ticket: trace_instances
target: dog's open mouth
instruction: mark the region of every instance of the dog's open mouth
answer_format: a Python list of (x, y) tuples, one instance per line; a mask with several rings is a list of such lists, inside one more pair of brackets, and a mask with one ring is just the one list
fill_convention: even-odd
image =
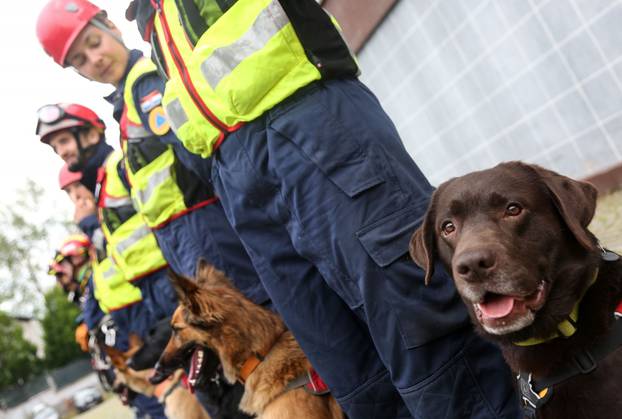
[(479, 321), (488, 332), (499, 335), (517, 331), (531, 324), (535, 317), (535, 313), (544, 305), (547, 293), (545, 283), (541, 282), (533, 293), (526, 296), (519, 296), (499, 294), (492, 292), (487, 292), (482, 301), (474, 304), (474, 310)]
[(203, 347), (197, 346), (194, 351), (191, 358), (187, 381), (191, 391), (193, 391), (199, 381), (200, 376), (204, 365), (207, 358)]

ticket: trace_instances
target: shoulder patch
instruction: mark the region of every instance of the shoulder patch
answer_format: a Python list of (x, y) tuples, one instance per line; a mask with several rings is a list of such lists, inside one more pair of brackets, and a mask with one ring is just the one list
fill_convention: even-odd
[(168, 120), (161, 105), (157, 107), (153, 108), (149, 114), (149, 127), (152, 132), (157, 136), (161, 136), (165, 134), (169, 131), (170, 127)]
[(140, 108), (143, 113), (146, 113), (153, 109), (157, 106), (161, 104), (162, 99), (162, 95), (158, 90), (153, 90), (147, 95), (140, 99)]

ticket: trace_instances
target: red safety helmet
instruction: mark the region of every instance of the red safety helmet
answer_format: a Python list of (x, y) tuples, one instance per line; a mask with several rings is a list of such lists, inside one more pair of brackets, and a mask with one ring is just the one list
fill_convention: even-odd
[(88, 253), (89, 248), (91, 245), (90, 239), (84, 234), (72, 234), (65, 239), (61, 245), (58, 251), (59, 254), (62, 259), (72, 256), (84, 255)]
[(105, 131), (105, 125), (102, 119), (93, 111), (89, 108), (78, 104), (51, 104), (40, 107), (37, 113), (38, 119), (36, 130), (36, 134), (39, 135), (42, 142), (47, 143), (50, 134), (68, 128), (84, 126), (92, 126)]
[(71, 46), (79, 34), (98, 13), (105, 13), (101, 8), (85, 0), (50, 0), (41, 11), (37, 20), (36, 31), (39, 41), (47, 54), (51, 56), (57, 64), (66, 67), (66, 57)]
[(69, 170), (69, 166), (66, 164), (64, 164), (59, 173), (59, 186), (61, 190), (65, 190), (66, 187), (73, 183), (78, 182), (83, 178), (82, 173), (78, 171), (77, 172), (73, 172)]

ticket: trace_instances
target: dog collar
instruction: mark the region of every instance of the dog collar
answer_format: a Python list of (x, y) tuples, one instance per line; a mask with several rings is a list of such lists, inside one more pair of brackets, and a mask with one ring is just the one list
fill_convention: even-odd
[(245, 361), (240, 369), (240, 371), (238, 374), (238, 381), (242, 384), (244, 384), (248, 378), (254, 371), (264, 359), (278, 341), (285, 331), (283, 331), (274, 341), (267, 350), (256, 353), (251, 354)]
[(244, 364), (242, 366), (238, 375), (238, 379), (242, 385), (245, 383), (247, 379), (254, 371), (263, 360), (265, 357), (265, 355), (255, 353), (245, 360)]
[(557, 325), (557, 331), (553, 332), (549, 337), (543, 338), (531, 338), (517, 342), (513, 342), (514, 345), (523, 347), (541, 344), (562, 336), (566, 338), (571, 337), (577, 330), (577, 326), (579, 314), (579, 306), (588, 289), (596, 282), (600, 268), (597, 267), (589, 283), (582, 293), (578, 300), (569, 314), (562, 322)]
[[(514, 345), (523, 347), (532, 346), (546, 342), (561, 336), (568, 338), (574, 334), (577, 330), (578, 317), (579, 313), (579, 306), (588, 289), (595, 283), (598, 277), (599, 268), (597, 267), (590, 282), (582, 293), (580, 297), (570, 313), (565, 320), (558, 324), (556, 332), (546, 338), (532, 338), (517, 342), (513, 342)], [(598, 246), (602, 252), (601, 259), (606, 262), (614, 262), (620, 260), (620, 255), (606, 249), (599, 243)], [(622, 301), (616, 309), (616, 318), (622, 315), (618, 314), (622, 312)]]

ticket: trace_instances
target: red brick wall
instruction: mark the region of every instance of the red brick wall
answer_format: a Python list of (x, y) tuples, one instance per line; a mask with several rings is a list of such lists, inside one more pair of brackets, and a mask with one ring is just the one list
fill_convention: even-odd
[(396, 2), (396, 0), (325, 0), (322, 4), (324, 8), (336, 17), (344, 31), (345, 37), (353, 51), (356, 52), (361, 48), (372, 33)]

